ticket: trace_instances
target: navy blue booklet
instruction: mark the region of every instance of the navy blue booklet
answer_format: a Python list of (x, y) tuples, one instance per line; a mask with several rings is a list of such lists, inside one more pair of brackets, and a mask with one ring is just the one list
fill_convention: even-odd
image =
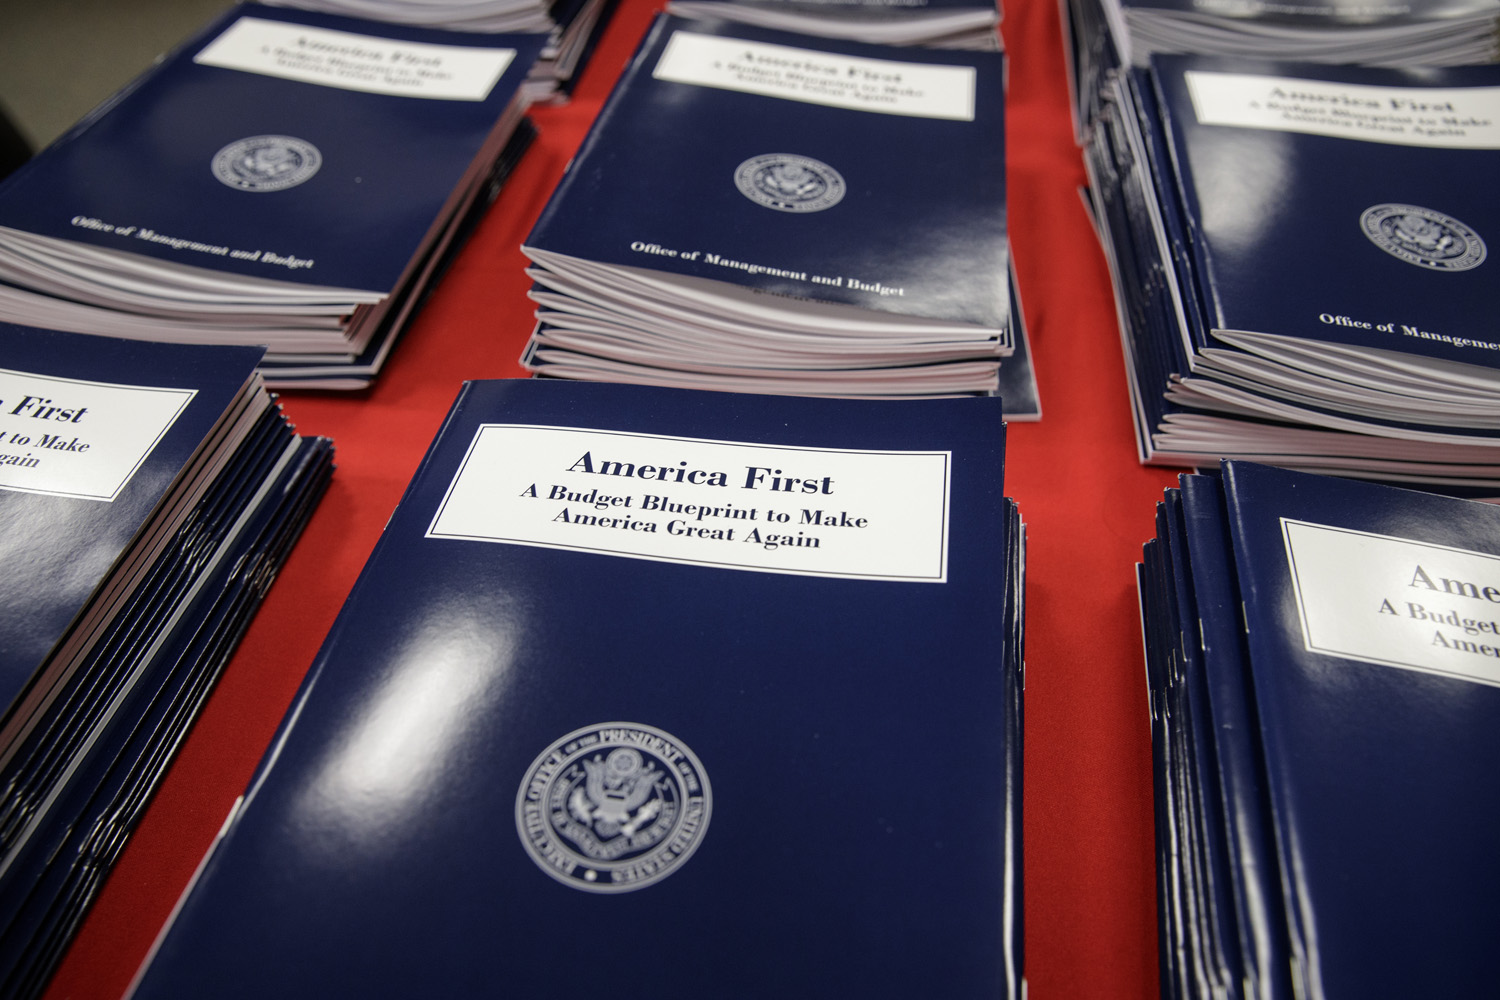
[(1453, 66), (1488, 63), (1500, 59), (1500, 42), (1495, 31), (1500, 12), (1497, 0), (1413, 0), (1401, 4), (1373, 5), (1356, 0), (1070, 0), (1063, 5), (1065, 45), (1071, 60), (1079, 125), (1092, 125), (1100, 109), (1097, 98), (1111, 87), (1111, 76), (1123, 66), (1146, 67), (1154, 54), (1194, 54), (1385, 66)]
[[(767, 369), (795, 367), (801, 359), (814, 372), (842, 371), (883, 386), (907, 372), (912, 380), (937, 378), (947, 363), (974, 371), (947, 391), (991, 391), (997, 362), (1013, 350), (1005, 201), (1003, 55), (870, 46), (716, 21), (693, 21), (663, 16), (647, 34), (524, 245), (552, 327), (602, 337), (594, 352), (632, 359), (641, 351), (659, 367), (689, 370), (704, 351), (751, 381)], [(912, 149), (942, 149), (913, 170)], [(683, 341), (685, 357), (659, 340)]]
[(0, 994), (24, 998), (39, 991), (124, 844), (152, 791), (327, 483), (332, 467), (328, 440), (298, 437), (259, 379), (260, 348), (125, 341), (0, 324), (0, 548), (10, 569), (0, 587), (0, 672), (5, 710), (0, 722)]
[(1476, 317), (1500, 303), (1486, 248), (1500, 233), (1500, 200), (1485, 179), (1500, 173), (1500, 122), (1491, 117), (1500, 107), (1500, 66), (1411, 71), (1159, 57), (1152, 63), (1180, 187), (1212, 330), (1269, 334), (1453, 361), (1491, 370), (1500, 367), (1500, 348), (1481, 339), (1494, 332)]
[(468, 383), (384, 532), (253, 780), (138, 979), (134, 997), (366, 994), (594, 997), (603, 979), (662, 998), (816, 995), (1018, 997), (1019, 735), (1009, 730), (1020, 710), (1018, 521), (1003, 492), (1004, 426), (998, 399), (969, 398), (901, 403), (789, 398), (545, 380)]
[(1500, 68), (1472, 67), (1412, 71), (1156, 56), (1151, 70), (1122, 77), (1112, 96), (1109, 116), (1091, 136), (1090, 169), (1117, 289), (1144, 458), (1186, 464), (1225, 455), (1258, 458), (1308, 469), (1445, 485), (1500, 483), (1496, 452), (1500, 419), (1500, 342), (1480, 319), (1500, 305), (1487, 241), (1500, 229), (1500, 202), (1484, 180), (1500, 166)]
[(1493, 846), (1500, 834), (1500, 809), (1485, 762), (1500, 754), (1500, 642), (1493, 607), (1500, 598), (1500, 510), (1493, 505), (1231, 462), (1225, 468), (1225, 490), (1246, 621), (1251, 670), (1283, 878), (1299, 996), (1478, 996), (1495, 983), (1491, 941), (1500, 877)]
[[(1499, 626), (1491, 609), (1500, 599), (1500, 510), (1489, 504), (1230, 460), (1221, 483), (1190, 477), (1149, 551), (1142, 576), (1153, 700), (1167, 743), (1158, 757), (1158, 815), (1176, 820), (1159, 830), (1166, 900), (1187, 918), (1164, 924), (1164, 942), (1177, 946), (1165, 968), (1188, 971), (1217, 945), (1230, 956), (1235, 936), (1247, 976), (1226, 995), (1281, 997), (1480, 996), (1490, 991), (1494, 976), (1489, 937), (1500, 889), (1500, 868), (1493, 856), (1500, 816), (1485, 763), (1500, 750), (1496, 719), (1500, 713)], [(1229, 893), (1213, 886), (1215, 854), (1230, 863)], [(1174, 977), (1175, 995), (1194, 996), (1192, 975)], [(1149, 553), (1173, 550), (1181, 541), (1187, 566)], [(1204, 936), (1239, 923), (1238, 935)]]
[(1157, 508), (1157, 536), (1146, 545), (1138, 568), (1152, 720), (1158, 861), (1158, 907), (1164, 996), (1180, 997), (1208, 995), (1273, 1000), (1292, 996), (1282, 892), (1239, 609), (1239, 594), (1222, 495), (1216, 479), (1186, 475)]
[[(629, 351), (610, 346), (606, 340), (620, 329), (579, 330), (576, 322), (557, 329), (548, 320), (565, 315), (548, 308), (557, 298), (534, 290), (533, 295), (542, 306), (535, 312), (539, 321), (520, 360), (535, 376), (797, 395), (847, 395), (851, 390), (844, 378), (854, 379), (859, 389), (867, 389), (878, 373), (842, 369), (852, 362), (848, 352), (823, 359), (833, 370), (798, 367), (799, 360), (769, 352), (762, 358), (768, 366), (754, 369), (748, 377), (743, 363), (723, 364), (719, 345), (690, 345), (678, 339), (673, 345), (673, 367), (661, 367), (661, 355), (651, 356), (638, 340)], [(1011, 284), (1013, 351), (1000, 366), (994, 392), (1003, 400), (1005, 416), (1009, 422), (1040, 420), (1042, 409), (1023, 310), (1014, 279)], [(938, 393), (958, 364), (928, 364), (921, 374), (894, 369), (889, 372), (891, 394), (914, 395), (926, 389)], [(690, 352), (698, 357), (696, 363), (686, 361)], [(925, 382), (931, 376), (937, 384)]]
[(132, 600), (141, 610), (116, 626), (109, 642), (93, 652), (65, 696), (71, 704), (31, 738), (7, 770), (4, 819), (7, 850), (0, 879), (0, 992), (17, 999), (39, 993), (128, 841), (149, 800), (317, 502), (332, 470), (330, 441), (295, 436), (277, 411), (267, 411), (261, 439), (199, 506), (198, 516), (179, 533), (181, 567)]
[(454, 31), (494, 34), (525, 32), (537, 32), (547, 39), (540, 56), (533, 66), (524, 88), (536, 100), (565, 101), (616, 7), (618, 0), (467, 0), (445, 3), (414, 3), (409, 0), (270, 0), (271, 4), (380, 21)]
[(84, 643), (85, 611), (117, 571), (133, 571), (122, 558), (153, 541), (149, 528), (184, 516), (182, 490), (202, 490), (206, 464), (218, 461), (224, 438), (248, 434), (246, 420), (268, 405), (254, 375), (262, 351), (254, 348), (169, 345), (94, 338), (0, 323), (0, 524), (0, 551), (10, 569), (0, 581), (0, 684), (0, 704), (4, 704), (3, 752), (50, 698), (50, 668), (72, 652), (63, 645), (68, 637)]
[(211, 339), (267, 344), (272, 354), (325, 365), (368, 348), (396, 298), (423, 273), (478, 196), (522, 116), (518, 90), (543, 43), (542, 36), (444, 32), (244, 3), (232, 8), (99, 108), (0, 185), (0, 278), (14, 287), (0, 295), (0, 317), (72, 329), (146, 337), (154, 324), (159, 339)]
[[(1216, 477), (1191, 475), (1180, 477), (1181, 549), (1185, 556), (1194, 617), (1188, 620), (1187, 686), (1198, 707), (1196, 741), (1204, 759), (1203, 790), (1220, 816), (1234, 911), (1222, 920), (1234, 928), (1244, 997), (1272, 1000), (1291, 997), (1285, 913), (1279, 905), (1281, 883), (1267, 807), (1265, 774), (1257, 731), (1258, 722), (1250, 681), (1239, 592), (1221, 485)], [(1221, 894), (1215, 905), (1226, 905)]]
[(1152, 750), (1153, 823), (1155, 835), (1158, 965), (1163, 997), (1172, 998), (1195, 995), (1191, 947), (1205, 935), (1193, 924), (1192, 867), (1184, 860), (1192, 845), (1184, 840), (1183, 801), (1185, 787), (1180, 739), (1171, 722), (1175, 713), (1170, 707), (1173, 684), (1172, 652), (1178, 640), (1180, 625), (1171, 593), (1171, 582), (1162, 553), (1160, 538), (1146, 542), (1135, 573), (1142, 615), (1144, 659)]

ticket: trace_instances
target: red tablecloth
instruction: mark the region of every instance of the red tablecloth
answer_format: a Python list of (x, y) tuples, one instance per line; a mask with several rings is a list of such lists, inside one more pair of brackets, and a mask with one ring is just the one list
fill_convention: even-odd
[[(1157, 997), (1149, 732), (1133, 565), (1153, 528), (1153, 505), (1174, 478), (1170, 470), (1142, 468), (1135, 458), (1123, 364), (1106, 268), (1078, 192), (1085, 176), (1072, 137), (1056, 0), (1010, 0), (1002, 29), (1010, 59), (1008, 130), (1010, 228), (1042, 396), (1043, 420), (1010, 426), (1007, 480), (1029, 526), (1024, 809), (1026, 968), (1033, 1000), (1126, 1000)], [(462, 379), (524, 375), (516, 360), (531, 325), (520, 244), (661, 0), (624, 0), (569, 105), (533, 112), (542, 134), (368, 394), (287, 394), (284, 408), (303, 432), (332, 436), (339, 452), (335, 482), (273, 589), (49, 988), (49, 1000), (120, 997), (259, 758)]]

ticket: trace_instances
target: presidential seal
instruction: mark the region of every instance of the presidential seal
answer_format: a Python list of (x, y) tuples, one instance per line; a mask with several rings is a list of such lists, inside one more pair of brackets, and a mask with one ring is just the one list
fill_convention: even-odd
[(831, 207), (841, 201), (847, 190), (844, 179), (834, 168), (813, 158), (792, 154), (763, 154), (744, 161), (735, 171), (735, 185), (746, 197), (760, 205), (780, 211), (798, 213), (817, 212)]
[(321, 166), (322, 156), (317, 148), (304, 140), (281, 135), (262, 135), (239, 140), (224, 147), (212, 158), (212, 169), (215, 177), (228, 186), (240, 190), (255, 192), (269, 192), (282, 190), (302, 184), (313, 176)]
[(1423, 207), (1400, 204), (1381, 204), (1366, 209), (1361, 216), (1361, 230), (1377, 246), (1388, 253), (1412, 264), (1435, 270), (1460, 271), (1474, 268), (1484, 261), (1487, 253), (1485, 243), (1471, 228), (1455, 219)]
[(647, 725), (620, 722), (588, 726), (567, 734), (539, 754), (523, 778), (516, 799), (515, 816), (519, 838), (532, 859), (546, 874), (573, 888), (597, 893), (621, 893), (652, 885), (680, 867), (699, 845), (710, 820), (711, 797), (708, 779), (696, 755), (673, 736)]

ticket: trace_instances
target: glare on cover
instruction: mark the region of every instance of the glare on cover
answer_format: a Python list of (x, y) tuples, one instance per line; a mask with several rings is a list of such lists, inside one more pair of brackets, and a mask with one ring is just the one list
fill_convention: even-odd
[(432, 809), (443, 808), (428, 791), (442, 786), (441, 775), (450, 768), (473, 766), (464, 760), (479, 723), (506, 692), (519, 629), (498, 628), (496, 618), (509, 617), (491, 603), (483, 607), (462, 605), (429, 617), (422, 633), (409, 637), (397, 654), (384, 661), (385, 679), (364, 703), (351, 710), (346, 736), (305, 791), (300, 815), (310, 835), (307, 842), (329, 851), (380, 852), (386, 843), (394, 847), (417, 831)]

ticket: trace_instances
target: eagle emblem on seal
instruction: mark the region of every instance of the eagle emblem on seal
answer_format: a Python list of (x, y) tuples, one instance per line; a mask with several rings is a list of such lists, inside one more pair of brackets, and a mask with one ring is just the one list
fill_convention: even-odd
[(1419, 206), (1404, 204), (1379, 204), (1366, 209), (1361, 216), (1361, 229), (1369, 240), (1387, 253), (1409, 263), (1432, 270), (1459, 271), (1472, 269), (1483, 262), (1487, 254), (1485, 243), (1473, 229), (1450, 216)]
[(653, 798), (659, 777), (653, 765), (644, 764), (640, 752), (627, 748), (620, 748), (611, 752), (604, 761), (586, 760), (582, 761), (586, 776), (585, 781), (574, 789), (569, 801), (570, 810), (577, 820), (592, 824), (597, 833), (604, 837), (613, 837), (620, 833), (633, 836), (643, 823), (659, 814), (661, 800)]
[(516, 828), (522, 844), (542, 872), (571, 887), (593, 892), (621, 892), (644, 888), (678, 869), (694, 853), (707, 828), (712, 804), (708, 777), (696, 755), (676, 737), (644, 724), (619, 722), (586, 727), (565, 735), (539, 754), (522, 779), (516, 798)]
[(745, 161), (736, 168), (735, 183), (740, 192), (752, 201), (765, 207), (785, 212), (806, 213), (826, 210), (842, 200), (847, 190), (846, 182), (840, 173), (829, 165), (813, 158), (794, 154), (775, 153), (756, 156)]
[(243, 191), (269, 192), (282, 190), (302, 184), (316, 174), (322, 164), (322, 153), (312, 144), (296, 137), (277, 135), (263, 135), (245, 138), (226, 145), (215, 154), (212, 163), (213, 175), (227, 186)]

